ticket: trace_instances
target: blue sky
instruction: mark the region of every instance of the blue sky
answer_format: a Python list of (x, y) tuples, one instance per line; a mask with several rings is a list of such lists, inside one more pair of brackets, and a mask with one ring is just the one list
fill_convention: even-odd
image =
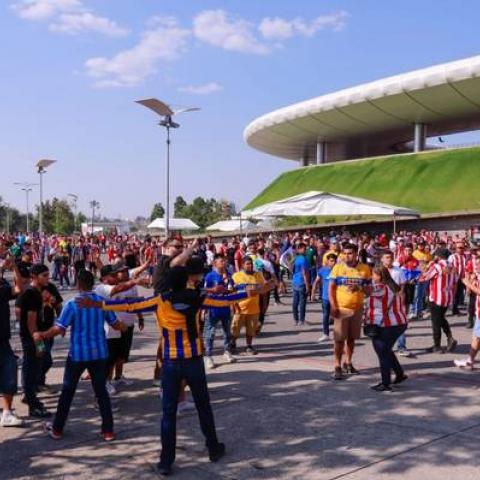
[(479, 1), (472, 0), (404, 0), (397, 2), (378, 0), (322, 1), (311, 0), (3, 0), (0, 9), (0, 89), (2, 96), (0, 120), (1, 196), (11, 204), (24, 209), (24, 195), (13, 182), (38, 180), (32, 165), (42, 157), (58, 159), (45, 178), (45, 198), (79, 194), (79, 207), (86, 212), (89, 199), (99, 200), (102, 215), (130, 217), (149, 214), (153, 203), (164, 199), (164, 132), (157, 127), (154, 115), (135, 104), (133, 100), (155, 96), (173, 104), (199, 106), (203, 110), (177, 118), (183, 125), (173, 136), (171, 189), (172, 201), (179, 194), (190, 200), (198, 195), (228, 198), (241, 207), (280, 173), (296, 167), (295, 163), (256, 152), (243, 143), (243, 129), (253, 118), (284, 105), (366, 81), (479, 53), (478, 36)]

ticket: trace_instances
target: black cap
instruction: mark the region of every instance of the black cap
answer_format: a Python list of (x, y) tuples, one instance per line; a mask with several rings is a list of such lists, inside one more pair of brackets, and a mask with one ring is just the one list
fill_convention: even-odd
[(107, 264), (102, 267), (100, 271), (100, 278), (103, 278), (114, 273), (113, 270), (113, 266), (109, 264)]
[(117, 273), (127, 270), (128, 270), (128, 267), (125, 261), (123, 260), (121, 260), (112, 265), (112, 273), (116, 274)]

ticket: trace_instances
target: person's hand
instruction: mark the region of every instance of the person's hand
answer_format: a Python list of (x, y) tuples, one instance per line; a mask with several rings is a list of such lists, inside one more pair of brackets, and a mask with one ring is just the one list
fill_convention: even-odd
[(125, 333), (128, 329), (128, 327), (124, 322), (120, 321), (119, 322), (120, 331), (123, 333)]
[(144, 324), (144, 319), (142, 318), (138, 320), (138, 328), (141, 333), (144, 329), (145, 323)]
[(149, 276), (145, 276), (138, 278), (136, 281), (137, 285), (139, 285), (146, 288), (149, 288), (151, 284), (151, 281)]
[(339, 317), (340, 313), (339, 309), (337, 308), (339, 307), (332, 306), (331, 309), (331, 316), (335, 318), (335, 317)]
[(469, 278), (465, 277), (462, 279), (462, 283), (469, 289), (471, 289), (473, 283)]
[(91, 297), (87, 296), (83, 296), (81, 297), (77, 297), (75, 300), (76, 305), (80, 308), (102, 308), (102, 302), (96, 301), (91, 298)]
[(228, 292), (228, 290), (224, 285), (220, 285), (220, 284), (212, 288), (212, 293), (217, 294), (222, 294)]
[(194, 249), (194, 250), (198, 248), (199, 244), (199, 240), (200, 239), (196, 238), (190, 243), (189, 248)]
[(43, 340), (44, 338), (42, 332), (37, 331), (32, 334), (33, 341), (35, 342), (35, 343)]

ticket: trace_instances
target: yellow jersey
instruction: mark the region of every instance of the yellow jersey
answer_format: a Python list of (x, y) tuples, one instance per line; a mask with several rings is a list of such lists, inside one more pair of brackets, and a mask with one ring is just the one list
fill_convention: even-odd
[[(242, 270), (233, 274), (232, 279), (236, 287), (240, 287), (241, 288), (247, 285), (263, 285), (265, 282), (263, 275), (259, 272), (255, 272), (251, 274), (249, 274)], [(259, 295), (254, 295), (256, 296), (251, 296), (237, 303), (241, 314), (260, 314), (260, 299)]]
[(363, 288), (364, 281), (371, 279), (371, 271), (369, 266), (360, 262), (354, 267), (350, 267), (345, 263), (337, 263), (332, 269), (329, 276), (330, 280), (337, 284), (336, 295), (337, 304), (339, 308), (346, 308), (354, 310), (359, 310), (363, 305), (365, 294)]

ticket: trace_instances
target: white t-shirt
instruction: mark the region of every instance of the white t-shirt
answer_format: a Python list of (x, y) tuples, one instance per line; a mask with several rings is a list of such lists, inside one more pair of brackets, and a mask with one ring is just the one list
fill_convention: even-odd
[[(137, 314), (133, 313), (123, 312), (116, 312), (117, 318), (128, 326), (134, 326), (135, 319), (138, 319)], [(133, 286), (131, 289), (117, 293), (111, 298), (116, 299), (121, 299), (134, 298), (139, 297), (137, 286)]]
[[(111, 294), (114, 286), (108, 285), (102, 283), (95, 287), (94, 292), (95, 293), (106, 300), (112, 299)], [(113, 329), (109, 326), (107, 322), (105, 322), (105, 329), (106, 335), (108, 339), (115, 338), (121, 338), (121, 331)], [(118, 314), (116, 314), (118, 318)]]
[(389, 269), (389, 271), (390, 275), (396, 284), (400, 286), (404, 285), (406, 282), (406, 280), (404, 272), (401, 268), (394, 266), (393, 267)]

